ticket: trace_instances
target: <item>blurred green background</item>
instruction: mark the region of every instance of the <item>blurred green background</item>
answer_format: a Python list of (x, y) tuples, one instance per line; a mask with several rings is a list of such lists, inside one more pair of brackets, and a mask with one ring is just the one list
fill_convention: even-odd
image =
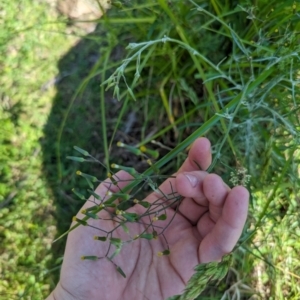
[[(55, 1), (16, 1), (2, 0), (0, 4), (0, 243), (0, 299), (44, 299), (56, 285), (63, 254), (65, 239), (52, 244), (54, 239), (68, 229), (72, 217), (83, 204), (71, 191), (74, 187), (84, 193), (87, 184), (75, 177), (77, 169), (104, 179), (107, 171), (97, 165), (76, 163), (65, 159), (69, 155), (75, 155), (74, 144), (85, 149), (102, 162), (111, 161), (134, 167), (140, 171), (147, 168), (147, 162), (115, 146), (118, 140), (131, 145), (146, 144), (160, 152), (161, 158), (201, 126), (206, 129), (202, 133), (212, 141), (214, 160), (212, 171), (220, 174), (227, 183), (231, 185), (230, 178), (244, 167), (252, 178), (247, 186), (251, 192), (251, 202), (248, 222), (242, 238), (244, 242), (234, 255), (234, 263), (228, 276), (218, 287), (208, 287), (201, 299), (300, 299), (300, 238), (299, 157), (300, 15), (300, 4), (294, 1), (179, 1), (114, 1), (111, 9), (99, 21), (95, 31), (87, 33), (82, 23), (70, 20), (57, 12)], [(106, 90), (101, 83), (114, 74), (125, 58), (131, 58), (142, 48), (126, 49), (129, 43), (148, 42), (147, 47), (120, 72), (119, 95), (114, 88)], [(160, 170), (161, 174), (171, 174), (184, 159), (184, 152)], [(163, 42), (164, 35), (180, 42)], [(219, 119), (213, 123), (210, 119), (219, 115)], [(227, 111), (221, 111), (227, 104), (231, 108)], [(231, 107), (234, 99), (238, 99), (237, 105)], [(203, 8), (209, 13), (203, 13), (199, 7)], [(198, 52), (193, 54), (189, 46)], [(159, 41), (152, 45), (150, 41)]]

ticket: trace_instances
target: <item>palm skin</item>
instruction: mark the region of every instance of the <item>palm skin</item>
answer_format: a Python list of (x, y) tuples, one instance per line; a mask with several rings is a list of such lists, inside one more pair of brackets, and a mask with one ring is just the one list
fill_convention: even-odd
[[(200, 263), (219, 261), (223, 256), (232, 250), (239, 238), (246, 220), (247, 214), (249, 193), (244, 187), (238, 186), (231, 189), (225, 185), (219, 176), (199, 170), (199, 165), (203, 171), (208, 168), (211, 162), (210, 142), (205, 138), (199, 138), (194, 143), (186, 160), (176, 174), (176, 178), (167, 179), (160, 187), (164, 194), (171, 194), (171, 187), (181, 195), (183, 199), (171, 224), (164, 232), (165, 238), (161, 235), (155, 240), (138, 239), (131, 243), (124, 245), (121, 251), (113, 260), (127, 274), (125, 279), (116, 270), (115, 265), (104, 258), (97, 261), (80, 260), (81, 255), (94, 255), (102, 258), (107, 253), (107, 244), (93, 240), (93, 236), (102, 234), (97, 228), (81, 226), (69, 233), (60, 280), (56, 288), (48, 298), (53, 299), (128, 300), (137, 299), (162, 300), (174, 295), (182, 293), (186, 284), (194, 272), (193, 268)], [(121, 180), (117, 186), (103, 183), (98, 186), (96, 193), (103, 197), (109, 188), (112, 192), (117, 192), (127, 184), (131, 177), (128, 173), (121, 171), (115, 175)], [(116, 225), (114, 221), (90, 219), (88, 223), (96, 227), (108, 231), (113, 229)], [(130, 234), (133, 236), (144, 231), (145, 225), (141, 223), (130, 223)], [(165, 211), (169, 219), (162, 221), (158, 221), (154, 224), (163, 227), (168, 224), (170, 219), (174, 214), (174, 209), (170, 207)], [(121, 229), (117, 229), (114, 233), (114, 237), (119, 237), (123, 240), (128, 240), (128, 235)], [(171, 252), (169, 256), (157, 256), (158, 252), (166, 249), (166, 239)], [(157, 193), (151, 193), (145, 200), (149, 202), (153, 202), (162, 196)], [(136, 205), (129, 210), (139, 214), (143, 213), (144, 207)], [(98, 214), (102, 218), (109, 217), (107, 212), (103, 211)], [(85, 202), (83, 209), (93, 205), (91, 202)], [(78, 217), (83, 218), (79, 212)]]

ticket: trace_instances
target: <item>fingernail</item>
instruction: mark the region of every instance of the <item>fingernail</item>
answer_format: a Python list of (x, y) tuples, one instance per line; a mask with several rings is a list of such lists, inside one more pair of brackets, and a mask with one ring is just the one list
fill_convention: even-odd
[(186, 173), (184, 173), (184, 175), (189, 181), (192, 186), (192, 187), (196, 187), (196, 186), (198, 183), (199, 182), (197, 177), (193, 175)]

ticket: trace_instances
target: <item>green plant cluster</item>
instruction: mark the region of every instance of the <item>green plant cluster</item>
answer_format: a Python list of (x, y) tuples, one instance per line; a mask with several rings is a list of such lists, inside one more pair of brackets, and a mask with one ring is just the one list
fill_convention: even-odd
[[(65, 37), (61, 33), (66, 27), (65, 23), (59, 23), (55, 12), (46, 2), (38, 1), (4, 1), (0, 2), (0, 129), (0, 268), (0, 299), (43, 299), (49, 292), (51, 282), (46, 275), (49, 270), (56, 267), (51, 251), (51, 244), (56, 232), (55, 220), (53, 216), (53, 194), (43, 174), (42, 148), (40, 142), (43, 137), (43, 126), (47, 121), (47, 117), (51, 108), (51, 100), (55, 94), (55, 88), (51, 83), (58, 72), (56, 64), (61, 55), (74, 43), (74, 37)], [(60, 44), (62, 47), (53, 48), (53, 44)], [(52, 267), (47, 266), (52, 260)]]

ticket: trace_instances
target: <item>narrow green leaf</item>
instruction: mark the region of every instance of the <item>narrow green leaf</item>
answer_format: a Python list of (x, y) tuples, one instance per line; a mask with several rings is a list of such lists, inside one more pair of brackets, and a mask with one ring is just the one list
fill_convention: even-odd
[(132, 167), (128, 167), (116, 164), (111, 164), (111, 168), (116, 169), (118, 169), (123, 170), (134, 176), (135, 175), (137, 174), (137, 171), (133, 168)]
[[(122, 25), (131, 23), (134, 24), (143, 23), (152, 24), (155, 22), (156, 18), (151, 16), (152, 17), (129, 18), (109, 18), (109, 23), (112, 24), (122, 24)], [(103, 18), (104, 20), (103, 21), (102, 18), (98, 21), (96, 22), (103, 23), (108, 21), (104, 18)]]
[(117, 8), (121, 9), (124, 8), (122, 3), (118, 1), (113, 1), (112, 0), (111, 5), (116, 7)]
[[(118, 85), (115, 85), (114, 92), (113, 93), (113, 97), (116, 97), (119, 102), (120, 100), (120, 90)], [(107, 89), (111, 88), (109, 86), (108, 85)]]
[(84, 213), (85, 215), (93, 219), (99, 219), (99, 216), (96, 214), (89, 212)]
[(121, 215), (126, 218), (127, 221), (132, 222), (136, 222), (139, 218), (138, 214), (134, 213), (125, 212), (125, 213)]
[(89, 207), (84, 210), (92, 212), (94, 211), (98, 212), (102, 210), (101, 205), (100, 206), (96, 205)]
[(133, 98), (134, 101), (136, 101), (135, 95), (134, 94), (131, 88), (128, 87), (127, 90), (132, 98)]
[(122, 244), (122, 240), (119, 238), (115, 238), (111, 237), (110, 240), (111, 243), (117, 247), (118, 247)]
[(144, 233), (138, 236), (141, 238), (143, 238), (148, 240), (152, 240), (153, 238), (153, 234), (149, 233)]
[(158, 220), (166, 220), (167, 219), (167, 215), (165, 214), (161, 214), (163, 215), (158, 216)]
[(168, 249), (165, 250), (161, 252), (163, 253), (161, 254), (165, 255), (169, 255), (170, 254), (170, 250)]
[(155, 159), (157, 159), (159, 156), (159, 152), (157, 150), (153, 150), (146, 147), (147, 146), (142, 145), (140, 148), (140, 151), (144, 153), (146, 153), (150, 155)]
[(88, 223), (84, 220), (82, 220), (78, 218), (75, 216), (74, 216), (72, 220), (74, 222), (76, 222), (84, 226), (88, 225), (86, 224)]
[[(112, 81), (109, 83), (107, 81), (107, 84), (105, 90), (106, 91), (110, 89), (111, 87), (116, 86), (116, 82)], [(103, 85), (105, 83), (104, 81)]]
[(100, 196), (93, 191), (88, 189), (87, 191), (97, 199), (100, 200), (102, 200)]
[(106, 207), (110, 207), (114, 208), (118, 206), (114, 203), (109, 203), (105, 202), (105, 204), (102, 204)]
[(91, 180), (92, 182), (96, 182), (98, 181), (97, 177), (84, 173), (80, 171), (77, 171), (76, 174), (83, 177), (88, 180)]
[(81, 260), (91, 260), (95, 261), (99, 259), (97, 256), (81, 256)]
[(71, 156), (67, 156), (67, 160), (68, 159), (78, 162), (83, 162), (86, 160), (84, 158), (80, 157)]
[(148, 208), (150, 207), (150, 203), (146, 201), (141, 201), (137, 203), (143, 206), (143, 207)]
[(116, 268), (116, 269), (125, 279), (126, 277), (126, 275), (123, 271), (118, 265)]
[(125, 233), (128, 233), (129, 235), (129, 228), (123, 223), (120, 224)]
[(136, 155), (140, 155), (142, 154), (141, 150), (135, 147), (128, 145), (125, 144), (121, 142), (118, 142), (117, 145), (119, 147), (125, 148), (127, 150)]
[(105, 236), (94, 236), (94, 240), (97, 240), (105, 242), (107, 239), (107, 237)]
[(83, 195), (77, 191), (76, 191), (74, 187), (72, 190), (72, 192), (82, 200), (86, 200), (85, 199), (84, 195)]
[(117, 186), (118, 182), (116, 180), (112, 175), (109, 171), (109, 173), (107, 175), (110, 180), (111, 180), (113, 184)]
[(117, 205), (117, 210), (124, 211), (124, 212), (131, 207), (132, 207), (132, 201), (128, 200), (130, 201), (123, 201)]
[(90, 180), (90, 179), (85, 177), (86, 180), (88, 184), (91, 189), (94, 189), (94, 185), (93, 184)]
[(181, 298), (181, 295), (175, 295), (173, 296), (168, 298), (167, 300), (181, 300), (180, 296)]
[(77, 151), (84, 155), (85, 156), (89, 156), (89, 153), (85, 150), (84, 150), (77, 146), (72, 147)]
[(120, 246), (116, 247), (115, 251), (113, 253), (110, 257), (109, 259), (111, 260), (117, 255), (118, 255), (122, 248), (122, 245), (118, 245)]
[(185, 92), (190, 99), (195, 105), (198, 104), (199, 100), (196, 93), (193, 88), (190, 87), (187, 83), (184, 78), (180, 78), (179, 80), (181, 89)]
[(112, 196), (112, 195), (116, 196), (120, 199), (125, 200), (129, 200), (131, 198), (129, 194), (121, 193), (114, 193), (108, 192), (107, 194), (108, 196)]

